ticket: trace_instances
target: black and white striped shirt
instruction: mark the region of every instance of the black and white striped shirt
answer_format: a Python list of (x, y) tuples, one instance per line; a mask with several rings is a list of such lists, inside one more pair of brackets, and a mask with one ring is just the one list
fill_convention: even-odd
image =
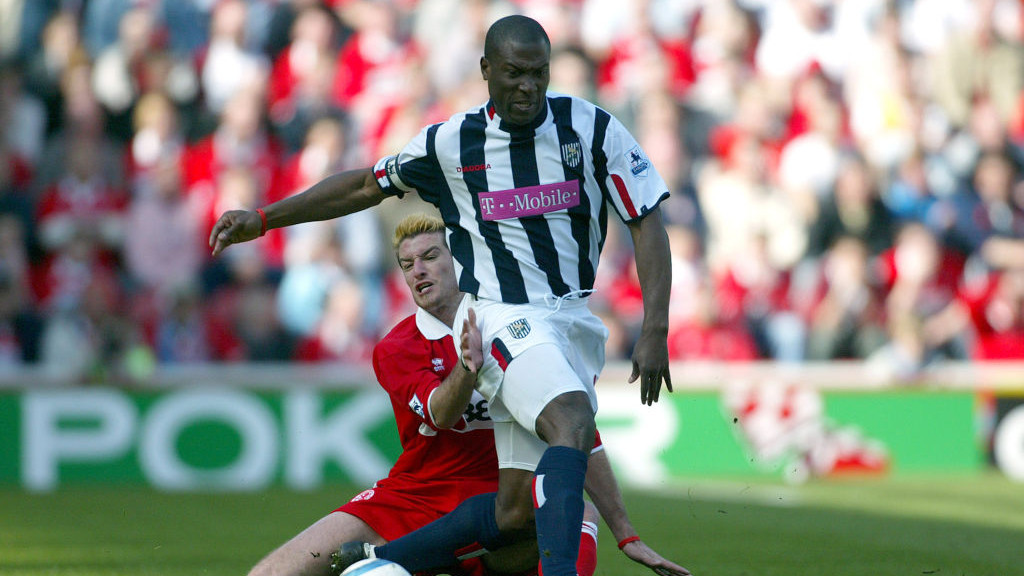
[(491, 103), (453, 116), (448, 121), (426, 127), (398, 155), (382, 158), (374, 168), (378, 184), (385, 193), (399, 195), (414, 191), (438, 208), (448, 228), (448, 241), (455, 260), (461, 290), (480, 297), (510, 303), (542, 302), (547, 295), (559, 296), (593, 287), (599, 256), (605, 237), (609, 204), (626, 223), (642, 217), (669, 195), (667, 187), (632, 135), (612, 115), (583, 99), (548, 92), (548, 111), (531, 127), (509, 127), (497, 116)]

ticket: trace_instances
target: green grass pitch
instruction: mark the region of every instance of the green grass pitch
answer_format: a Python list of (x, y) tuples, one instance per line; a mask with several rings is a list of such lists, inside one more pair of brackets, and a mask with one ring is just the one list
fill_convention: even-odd
[[(700, 576), (917, 576), (1024, 576), (1024, 487), (993, 473), (980, 476), (838, 480), (795, 487), (739, 480), (686, 482), (652, 491), (625, 491), (633, 521), (647, 543)], [(276, 490), (248, 494), (164, 494), (145, 489), (100, 487), (65, 488), (51, 494), (29, 494), (13, 488), (0, 489), (0, 574), (6, 576), (241, 575), (265, 553), (357, 492), (351, 486), (333, 486), (316, 491), (300, 493)], [(653, 573), (631, 562), (619, 550), (603, 525), (599, 545), (598, 576), (648, 575)]]

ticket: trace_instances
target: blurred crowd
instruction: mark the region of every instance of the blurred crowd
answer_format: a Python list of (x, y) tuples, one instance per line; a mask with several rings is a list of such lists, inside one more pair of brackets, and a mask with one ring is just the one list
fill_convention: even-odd
[[(551, 90), (589, 98), (619, 117), (635, 135), (673, 191), (663, 207), (673, 253), (670, 352), (675, 360), (776, 361), (865, 360), (907, 377), (941, 360), (1024, 360), (1024, 12), (1014, 0), (195, 0), (0, 0), (0, 366), (42, 365), (54, 374), (80, 380), (132, 381), (159, 364), (255, 361), (366, 361), (375, 341), (413, 307), (394, 262), (388, 233), (402, 215), (431, 208), (417, 200), (388, 200), (370, 212), (276, 231), (211, 259), (206, 243), (212, 223), (224, 209), (252, 209), (293, 194), (335, 171), (365, 166), (398, 149), (422, 127), (487, 100), (478, 65), (485, 28), (499, 16), (522, 12), (542, 22), (552, 40)], [(613, 215), (592, 306), (610, 327), (609, 360), (628, 358), (643, 310), (627, 231)]]

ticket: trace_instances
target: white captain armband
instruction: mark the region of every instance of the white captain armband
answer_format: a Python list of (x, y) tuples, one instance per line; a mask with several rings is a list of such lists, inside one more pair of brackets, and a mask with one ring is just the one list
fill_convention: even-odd
[(398, 175), (398, 159), (397, 155), (391, 155), (380, 159), (374, 166), (374, 175), (379, 187), (383, 193), (401, 198), (409, 188), (404, 186)]

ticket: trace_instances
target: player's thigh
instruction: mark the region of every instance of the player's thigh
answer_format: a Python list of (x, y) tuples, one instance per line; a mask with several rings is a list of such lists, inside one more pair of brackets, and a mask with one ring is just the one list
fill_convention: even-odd
[(250, 576), (263, 576), (287, 574), (329, 574), (330, 557), (342, 543), (357, 540), (380, 544), (386, 543), (373, 529), (356, 516), (342, 512), (333, 512), (317, 521), (268, 555), (250, 572)]
[(499, 394), (500, 400), (511, 416), (525, 428), (536, 433), (537, 418), (545, 407), (557, 398), (571, 392), (582, 392), (589, 401), (590, 418), (598, 407), (593, 382), (584, 382), (575, 371), (558, 345), (545, 343), (527, 349), (508, 364)]

